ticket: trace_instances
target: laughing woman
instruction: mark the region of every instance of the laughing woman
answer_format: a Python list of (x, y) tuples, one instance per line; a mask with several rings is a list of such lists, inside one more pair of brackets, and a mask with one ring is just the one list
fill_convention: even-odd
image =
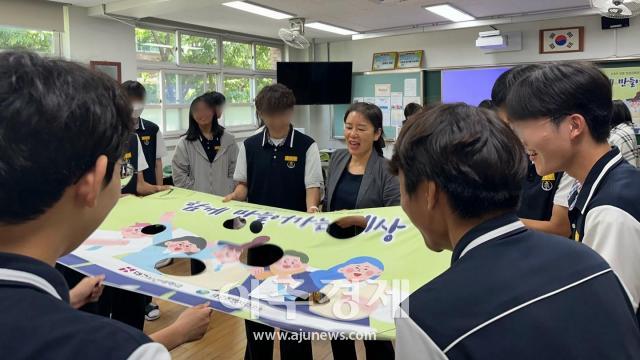
[(221, 99), (225, 98), (220, 94), (207, 93), (196, 98), (191, 104), (189, 115), (189, 127), (186, 134), (178, 142), (172, 162), (173, 179), (175, 186), (220, 196), (224, 196), (233, 191), (235, 186), (233, 178), (238, 151), (234, 136), (229, 133), (218, 123), (222, 110)]
[[(384, 139), (383, 128), (383, 116), (381, 111), (376, 105), (365, 103), (355, 103), (346, 112), (344, 118), (344, 135), (348, 146), (346, 150), (338, 150), (332, 155), (327, 180), (325, 211), (334, 211), (373, 208), (400, 205), (400, 193), (398, 179), (387, 170), (387, 161), (383, 156)], [(366, 359), (393, 359), (394, 351), (390, 341), (365, 341)], [(348, 359), (356, 359), (354, 341), (333, 340), (331, 344), (335, 360)]]

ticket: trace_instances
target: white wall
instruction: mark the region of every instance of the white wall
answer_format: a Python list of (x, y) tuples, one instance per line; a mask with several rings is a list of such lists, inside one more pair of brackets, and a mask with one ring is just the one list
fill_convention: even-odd
[(87, 64), (92, 60), (97, 61), (107, 61), (120, 62), (122, 67), (122, 81), (135, 80), (137, 76), (136, 65), (135, 38), (134, 28), (126, 24), (114, 20), (90, 17), (87, 8), (72, 6), (65, 6), (65, 30), (62, 43), (64, 56), (69, 59)]
[[(475, 28), (430, 32), (366, 40), (333, 42), (329, 44), (329, 58), (327, 58), (327, 44), (315, 45), (315, 61), (353, 61), (355, 72), (370, 70), (372, 56), (374, 52), (412, 50), (424, 49), (427, 68), (438, 68), (484, 66), (560, 60), (586, 59), (597, 59), (633, 56), (640, 56), (640, 19), (632, 19), (630, 28), (601, 31), (600, 16), (581, 17), (514, 24), (499, 25), (496, 27), (505, 32), (516, 31), (523, 31), (523, 51), (486, 54), (476, 48), (474, 43), (479, 31), (489, 28)], [(547, 28), (585, 26), (585, 51), (580, 53), (572, 53), (548, 55), (539, 55), (539, 30)], [(314, 137), (321, 147), (343, 147), (342, 142), (331, 139), (331, 120), (329, 106), (317, 106), (310, 109), (310, 135)]]

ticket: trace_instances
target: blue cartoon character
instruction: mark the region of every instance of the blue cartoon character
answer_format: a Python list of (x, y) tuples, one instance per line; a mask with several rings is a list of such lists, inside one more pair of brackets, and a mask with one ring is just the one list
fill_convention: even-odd
[(353, 321), (367, 318), (379, 308), (386, 300), (387, 293), (385, 282), (374, 281), (384, 272), (384, 264), (376, 258), (365, 256), (353, 258), (343, 263), (337, 265), (327, 270), (319, 270), (311, 273), (311, 278), (315, 285), (324, 295), (328, 297), (329, 301), (322, 304), (312, 304), (308, 309), (313, 313), (328, 318)]

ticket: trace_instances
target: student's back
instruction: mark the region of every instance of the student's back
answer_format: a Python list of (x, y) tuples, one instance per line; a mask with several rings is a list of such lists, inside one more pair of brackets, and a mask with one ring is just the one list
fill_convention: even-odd
[[(628, 302), (626, 295), (615, 274), (604, 260), (591, 249), (574, 241), (524, 228), (514, 215), (507, 215), (483, 223), (466, 234), (454, 250), (451, 268), (410, 296), (402, 305), (408, 315), (409, 319), (398, 319), (398, 333), (406, 336), (404, 329), (417, 328), (423, 330), (409, 335), (416, 344), (432, 341), (436, 346), (428, 347), (435, 359), (632, 359), (640, 353), (640, 334), (630, 306), (619, 306)], [(474, 247), (470, 243), (489, 230), (504, 233)], [(411, 354), (398, 354), (399, 358), (418, 358)], [(416, 356), (424, 358), (424, 353), (416, 351)]]
[[(153, 342), (141, 332), (122, 323), (74, 309), (69, 305), (69, 291), (63, 277), (53, 268), (34, 259), (0, 252), (0, 264), (2, 268), (0, 272), (0, 340), (1, 358), (10, 359), (126, 359), (133, 355), (151, 359), (169, 359), (168, 354), (162, 345)], [(36, 279), (33, 275), (41, 277)]]
[(640, 197), (640, 170), (625, 161), (618, 150), (613, 150), (595, 164), (588, 176), (586, 183), (581, 189), (574, 206), (570, 212), (570, 219), (574, 229), (573, 238), (589, 246), (603, 256), (610, 264), (626, 288), (639, 319), (640, 319), (640, 263), (636, 260), (640, 255), (640, 207), (637, 202)]

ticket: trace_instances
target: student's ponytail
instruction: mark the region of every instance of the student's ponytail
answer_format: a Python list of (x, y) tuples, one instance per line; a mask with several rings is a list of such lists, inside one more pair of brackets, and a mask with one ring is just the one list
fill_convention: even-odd
[(382, 112), (379, 107), (375, 105), (370, 103), (359, 102), (351, 105), (344, 115), (344, 120), (345, 124), (348, 116), (351, 112), (356, 112), (360, 114), (366, 118), (371, 124), (374, 128), (375, 133), (379, 130), (381, 134), (378, 140), (373, 142), (373, 147), (378, 155), (383, 156), (383, 149), (386, 146), (384, 138), (383, 120), (383, 116)]

